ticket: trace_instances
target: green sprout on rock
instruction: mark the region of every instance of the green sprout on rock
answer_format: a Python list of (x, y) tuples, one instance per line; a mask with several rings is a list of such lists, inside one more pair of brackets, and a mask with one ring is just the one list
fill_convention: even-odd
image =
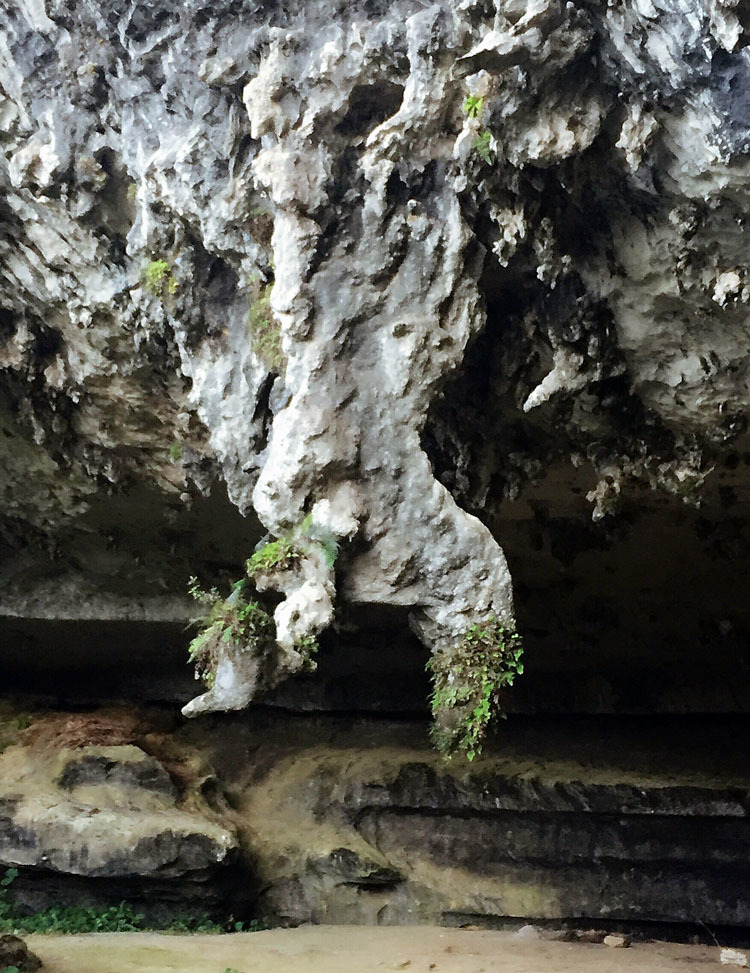
[(319, 645), (316, 637), (312, 635), (307, 635), (299, 639), (294, 646), (295, 649), (303, 659), (303, 668), (308, 671), (314, 671), (317, 667), (315, 657), (319, 649)]
[(472, 118), (479, 118), (483, 108), (484, 98), (476, 95), (468, 95), (463, 104), (463, 109), (466, 115)]
[(275, 630), (272, 618), (258, 603), (245, 597), (245, 592), (249, 582), (244, 578), (234, 584), (230, 595), (225, 599), (214, 586), (207, 590), (202, 589), (195, 578), (190, 578), (188, 592), (205, 609), (191, 622), (200, 630), (190, 643), (189, 656), (197, 671), (210, 690), (214, 685), (218, 660), (222, 645), (231, 644), (241, 651), (251, 651), (265, 650), (274, 642)]
[[(321, 528), (320, 536), (315, 536), (312, 517), (309, 513), (300, 524), (260, 547), (245, 563), (246, 577), (235, 583), (229, 596), (225, 599), (216, 588), (202, 589), (195, 578), (190, 578), (188, 590), (191, 596), (203, 606), (203, 610), (191, 623), (199, 630), (190, 643), (189, 654), (198, 675), (210, 689), (214, 687), (218, 663), (225, 646), (230, 644), (238, 650), (261, 654), (273, 650), (275, 643), (275, 625), (272, 617), (259, 603), (248, 596), (249, 590), (255, 590), (264, 575), (294, 570), (302, 559), (320, 557), (332, 569), (338, 554), (338, 542), (328, 530)], [(319, 647), (316, 637), (310, 634), (299, 637), (293, 647), (302, 659), (303, 669), (312, 671), (316, 668), (315, 657)]]
[(491, 133), (487, 130), (483, 130), (475, 139), (472, 145), (473, 148), (482, 160), (489, 165), (493, 163), (493, 156), (491, 146)]
[(434, 720), (433, 739), (439, 751), (447, 756), (462, 750), (470, 761), (480, 754), (489, 724), (502, 715), (501, 704), (502, 690), (512, 686), (516, 677), (524, 672), (522, 638), (516, 631), (501, 624), (493, 614), (483, 621), (471, 626), (454, 646), (434, 654), (426, 665), (433, 678), (433, 690), (430, 700)]
[(277, 539), (268, 543), (252, 555), (246, 562), (246, 571), (249, 577), (255, 577), (260, 574), (266, 574), (274, 571), (285, 570), (291, 567), (293, 563), (301, 558), (304, 554), (295, 545), (289, 535), (283, 535)]
[(330, 568), (334, 568), (339, 552), (340, 546), (338, 540), (328, 531), (322, 531), (318, 529), (315, 536), (313, 536), (314, 527), (312, 514), (308, 514), (301, 523), (299, 529), (300, 533), (309, 538), (314, 543), (318, 545), (325, 561)]

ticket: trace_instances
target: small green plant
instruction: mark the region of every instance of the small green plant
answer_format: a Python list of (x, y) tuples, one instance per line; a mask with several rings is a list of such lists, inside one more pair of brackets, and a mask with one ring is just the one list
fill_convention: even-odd
[(483, 130), (475, 139), (472, 146), (481, 159), (488, 165), (492, 164), (493, 160), (491, 145), (492, 136), (488, 130)]
[(476, 95), (470, 95), (466, 97), (463, 106), (464, 113), (471, 118), (478, 118), (480, 115), (483, 109), (484, 98)]
[(20, 969), (16, 966), (9, 966), (4, 968), (0, 973), (20, 973)]
[(325, 560), (330, 568), (334, 568), (339, 552), (339, 542), (329, 531), (318, 531), (317, 535), (313, 535), (313, 521), (312, 514), (308, 514), (303, 520), (299, 527), (299, 532), (304, 536), (309, 537), (312, 542), (318, 545)]
[(308, 671), (313, 671), (318, 667), (315, 658), (319, 649), (319, 645), (316, 637), (312, 635), (307, 635), (302, 637), (295, 643), (294, 648), (303, 657), (303, 668)]
[(197, 914), (182, 913), (173, 916), (169, 922), (169, 931), (174, 932), (193, 934), (221, 934), (229, 930), (229, 923), (220, 923), (213, 920), (205, 913)]
[(19, 873), (17, 868), (8, 868), (0, 881), (0, 889), (7, 889), (15, 881)]
[(251, 556), (246, 563), (246, 573), (251, 578), (274, 571), (289, 569), (300, 559), (310, 552), (310, 545), (315, 545), (330, 568), (334, 567), (339, 551), (339, 543), (333, 535), (326, 531), (313, 536), (312, 532), (313, 526), (312, 515), (308, 514), (298, 527), (282, 535), (274, 541), (269, 542)]
[(65, 906), (53, 907), (28, 916), (20, 916), (15, 918), (15, 930), (27, 934), (75, 934), (101, 932), (133, 932), (143, 928), (143, 916), (135, 911), (129, 904), (122, 902), (118, 905), (104, 908)]
[(249, 577), (255, 577), (260, 574), (265, 574), (279, 570), (286, 570), (304, 555), (295, 545), (289, 535), (283, 535), (277, 539), (268, 543), (250, 557), (246, 563), (246, 571)]
[(250, 281), (252, 300), (248, 315), (248, 330), (255, 352), (271, 371), (282, 372), (286, 364), (286, 360), (282, 348), (280, 325), (274, 317), (270, 304), (270, 297), (273, 286), (272, 282), (264, 285), (256, 275)]
[(330, 568), (334, 568), (339, 552), (339, 543), (334, 537), (327, 537), (317, 541), (320, 546), (324, 559)]
[(144, 288), (153, 296), (163, 301), (169, 296), (173, 296), (178, 290), (178, 282), (168, 262), (162, 259), (157, 259), (150, 262), (144, 267), (141, 277)]
[(177, 441), (172, 443), (169, 449), (169, 453), (170, 459), (174, 462), (178, 462), (182, 457), (182, 444)]
[(188, 656), (210, 690), (215, 682), (217, 665), (222, 645), (231, 644), (241, 651), (264, 651), (273, 643), (275, 630), (271, 617), (257, 602), (246, 599), (245, 594), (249, 581), (243, 579), (235, 583), (230, 594), (225, 600), (215, 587), (207, 591), (200, 588), (195, 577), (189, 580), (189, 594), (204, 607), (203, 613), (191, 621), (200, 630), (190, 643)]
[(481, 752), (488, 725), (502, 714), (500, 703), (502, 690), (512, 686), (516, 677), (524, 672), (522, 639), (517, 632), (502, 625), (494, 615), (489, 615), (485, 620), (470, 627), (459, 642), (450, 649), (436, 653), (426, 665), (433, 678), (433, 690), (430, 700), (434, 720), (433, 739), (438, 749), (448, 756), (460, 749), (471, 761)]
[(57, 906), (29, 915), (21, 915), (17, 913), (8, 896), (9, 889), (18, 876), (18, 869), (13, 868), (6, 870), (0, 882), (0, 933), (20, 933), (24, 934), (47, 933), (66, 934), (96, 932), (118, 932), (133, 931), (143, 928), (143, 916), (137, 913), (129, 904), (122, 902), (118, 905), (102, 909), (70, 906)]
[(253, 932), (268, 928), (266, 919), (255, 919), (245, 922), (236, 920), (231, 916), (222, 921), (213, 920), (205, 913), (193, 913), (187, 912), (174, 914), (165, 925), (156, 926), (150, 923), (128, 903), (123, 901), (116, 905), (101, 908), (93, 907), (57, 906), (29, 915), (22, 915), (16, 912), (8, 897), (8, 890), (18, 876), (18, 869), (12, 868), (5, 871), (0, 881), (0, 933), (64, 935), (103, 932), (129, 932), (158, 928), (174, 932), (193, 934), (220, 934), (228, 932)]

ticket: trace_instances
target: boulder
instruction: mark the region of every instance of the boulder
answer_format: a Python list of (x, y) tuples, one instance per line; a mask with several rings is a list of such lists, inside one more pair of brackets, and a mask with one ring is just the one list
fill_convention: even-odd
[(40, 959), (33, 953), (29, 949), (22, 939), (13, 935), (0, 935), (0, 971), (9, 968), (15, 968), (21, 973), (34, 973), (42, 967)]

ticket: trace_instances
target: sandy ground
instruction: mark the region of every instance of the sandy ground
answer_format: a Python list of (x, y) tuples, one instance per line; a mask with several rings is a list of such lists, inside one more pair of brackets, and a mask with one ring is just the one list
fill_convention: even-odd
[(623, 950), (600, 945), (529, 940), (507, 932), (472, 931), (427, 927), (344, 927), (321, 926), (222, 936), (176, 936), (152, 934), (106, 934), (60, 937), (29, 936), (28, 943), (43, 961), (46, 973), (227, 973), (366, 973), (371, 971), (404, 970), (408, 973), (618, 973), (622, 971), (654, 973), (714, 971), (735, 969), (719, 964), (719, 949), (702, 946), (687, 946), (659, 943), (637, 944)]

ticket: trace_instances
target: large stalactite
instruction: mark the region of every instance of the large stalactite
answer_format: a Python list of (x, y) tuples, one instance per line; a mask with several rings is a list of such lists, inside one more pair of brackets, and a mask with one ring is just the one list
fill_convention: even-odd
[[(538, 526), (556, 517), (533, 497), (545, 475), (559, 476), (558, 497), (582, 469), (590, 508), (578, 504), (574, 518), (612, 536), (642, 487), (697, 505), (721, 488), (741, 493), (743, 477), (717, 482), (728, 456), (741, 454), (747, 407), (746, 177), (750, 127), (741, 86), (747, 72), (745, 4), (715, 0), (573, 5), (560, 2), (341, 4), (109, 4), (82, 7), (61, 2), (5, 4), (0, 75), (0, 342), (4, 542), (16, 561), (3, 569), (3, 599), (11, 615), (183, 618), (186, 562), (166, 536), (153, 565), (124, 544), (100, 497), (157, 496), (168, 522), (183, 524), (185, 509), (222, 483), (247, 524), (248, 543), (299, 531), (301, 523), (341, 551), (335, 567), (312, 544), (291, 568), (268, 575), (278, 652), (264, 668), (227, 642), (211, 686), (186, 711), (238, 708), (304, 665), (299, 646), (329, 626), (337, 603), (397, 606), (433, 652), (449, 650), (473, 624), (489, 617), (514, 625), (511, 579), (504, 553), (504, 510), (526, 495)], [(40, 590), (37, 565), (50, 554), (58, 568), (55, 592)], [(192, 570), (208, 578), (217, 558), (198, 550)], [(74, 554), (82, 536), (96, 537), (94, 560)]]

